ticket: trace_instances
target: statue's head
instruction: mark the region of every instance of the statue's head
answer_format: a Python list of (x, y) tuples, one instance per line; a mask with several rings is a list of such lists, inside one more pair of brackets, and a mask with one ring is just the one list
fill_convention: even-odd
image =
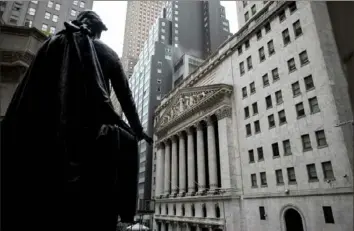
[(92, 36), (96, 38), (100, 38), (101, 36), (102, 31), (106, 31), (108, 29), (107, 28), (98, 14), (91, 10), (87, 10), (80, 12), (76, 19), (72, 23), (78, 26), (80, 26), (83, 24), (85, 24), (90, 31), (92, 32)]

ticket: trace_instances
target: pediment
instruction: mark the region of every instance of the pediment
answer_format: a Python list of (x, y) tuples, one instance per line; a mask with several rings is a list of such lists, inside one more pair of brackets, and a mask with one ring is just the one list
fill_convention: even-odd
[(184, 88), (177, 92), (170, 102), (169, 106), (166, 107), (165, 111), (158, 116), (156, 125), (155, 127), (157, 131), (176, 121), (193, 111), (195, 109), (215, 99), (228, 95), (232, 93), (232, 86), (225, 84), (216, 84), (212, 85), (196, 87)]

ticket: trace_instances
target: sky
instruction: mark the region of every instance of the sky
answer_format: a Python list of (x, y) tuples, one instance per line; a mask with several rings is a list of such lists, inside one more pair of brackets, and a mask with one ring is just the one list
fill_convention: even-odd
[[(126, 10), (127, 1), (94, 1), (93, 6), (93, 10), (97, 12), (100, 16), (107, 27), (108, 31), (103, 32), (101, 38), (104, 42), (117, 52), (120, 57), (122, 56), (122, 52), (124, 37)], [(230, 28), (230, 32), (235, 33), (238, 29), (236, 11), (236, 1), (221, 1), (221, 3), (225, 8), (226, 12), (226, 16), (229, 21)]]

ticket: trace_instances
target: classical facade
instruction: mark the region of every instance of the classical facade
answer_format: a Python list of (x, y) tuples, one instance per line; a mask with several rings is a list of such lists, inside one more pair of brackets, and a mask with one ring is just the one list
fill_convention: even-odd
[[(231, 230), (238, 229), (239, 215), (229, 216), (233, 205), (238, 208), (240, 199), (237, 193), (240, 188), (239, 174), (235, 170), (240, 168), (236, 165), (241, 163), (234, 157), (235, 147), (233, 139), (236, 135), (232, 129), (232, 102), (233, 86), (226, 84), (211, 85), (181, 89), (175, 96), (158, 109), (161, 115), (156, 118), (156, 134), (159, 138), (156, 144), (157, 153), (156, 158), (157, 165), (156, 184), (157, 212), (155, 216), (159, 230), (169, 230), (168, 227), (195, 230), (198, 226), (203, 230), (224, 230), (225, 224), (224, 217)], [(168, 217), (169, 214), (175, 216), (172, 220)]]
[(255, 8), (250, 0), (246, 5), (237, 1), (238, 7), (250, 12), (251, 17), (241, 22), (242, 28), (224, 44), (196, 70), (187, 77), (162, 100), (155, 113), (154, 157), (155, 175), (155, 230), (233, 230), (256, 231), (261, 230), (288, 231), (353, 230), (353, 171), (352, 167), (353, 145), (353, 126), (339, 126), (342, 122), (352, 120), (353, 116), (350, 104), (346, 74), (338, 50), (329, 14), (328, 2), (257, 2)]

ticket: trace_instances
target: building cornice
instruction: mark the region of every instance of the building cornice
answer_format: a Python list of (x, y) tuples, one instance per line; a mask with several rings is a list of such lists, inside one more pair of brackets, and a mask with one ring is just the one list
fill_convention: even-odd
[(41, 41), (43, 41), (48, 38), (47, 37), (45, 34), (36, 28), (34, 27), (31, 28), (23, 26), (16, 26), (4, 24), (2, 25), (0, 25), (0, 30), (2, 34), (9, 34), (21, 36), (26, 36), (30, 37), (31, 36)]
[[(182, 88), (189, 87), (193, 86), (199, 81), (205, 77), (209, 73), (213, 70), (224, 60), (233, 54), (237, 50), (238, 46), (246, 40), (250, 38), (253, 34), (267, 22), (277, 15), (278, 12), (289, 4), (291, 2), (281, 1), (275, 1), (273, 2), (269, 2), (266, 7), (265, 7), (254, 16), (236, 33), (227, 40), (206, 60), (195, 70), (184, 79), (179, 85), (179, 86), (173, 89), (167, 94), (163, 98), (160, 105), (155, 109), (155, 114), (157, 114), (166, 107), (169, 103), (171, 97), (178, 91)], [(276, 6), (269, 11), (270, 4), (276, 4)]]

